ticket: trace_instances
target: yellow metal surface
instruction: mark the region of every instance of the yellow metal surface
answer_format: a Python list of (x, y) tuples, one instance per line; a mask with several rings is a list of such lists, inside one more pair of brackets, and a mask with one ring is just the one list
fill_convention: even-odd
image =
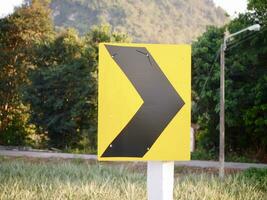
[(142, 158), (122, 157), (101, 157), (104, 151), (114, 139), (127, 124), (135, 114), (143, 103), (142, 99), (130, 81), (110, 55), (102, 42), (99, 46), (99, 74), (98, 78), (99, 84), (98, 95), (98, 159), (102, 161), (126, 161), (169, 160), (190, 160), (190, 133), (191, 111), (191, 45), (173, 45), (151, 44), (135, 44), (107, 43), (110, 45), (144, 47), (148, 50), (160, 67), (162, 71), (181, 97), (185, 104), (168, 125), (147, 153)]

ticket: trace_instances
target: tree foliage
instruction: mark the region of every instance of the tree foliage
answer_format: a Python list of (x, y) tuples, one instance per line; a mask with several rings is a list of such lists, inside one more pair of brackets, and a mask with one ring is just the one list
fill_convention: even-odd
[(256, 16), (258, 20), (262, 21), (266, 21), (263, 23), (266, 23), (267, 17), (267, 0), (249, 0), (248, 2), (248, 6), (249, 10), (254, 11)]
[(81, 129), (87, 127), (90, 120), (90, 111), (91, 113), (90, 98), (93, 93), (92, 82), (90, 74), (90, 66), (88, 66), (88, 61), (89, 57), (84, 45), (75, 32), (69, 30), (63, 33), (50, 43), (39, 46), (35, 63), (36, 69), (32, 70), (29, 75), (30, 83), (26, 89), (24, 96), (25, 101), (30, 104), (31, 122), (37, 125), (41, 131), (47, 132), (52, 146), (60, 147), (64, 147), (64, 145), (73, 145), (78, 143)]
[[(21, 85), (27, 82), (27, 72), (31, 65), (31, 60), (34, 44), (48, 40), (51, 35), (53, 27), (47, 3), (42, 1), (34, 1), (30, 6), (24, 5), (16, 10), (15, 13), (0, 20), (0, 72), (0, 134), (3, 134), (11, 128), (9, 124), (16, 124), (16, 131), (21, 132), (19, 131), (25, 132), (24, 126), (21, 122), (25, 121), (25, 117), (24, 113), (27, 112), (27, 108), (22, 105), (20, 93)], [(17, 125), (21, 123), (21, 127)], [(4, 143), (1, 140), (0, 143)]]
[(31, 116), (31, 122), (39, 127), (40, 132), (47, 132), (50, 141), (50, 145), (61, 148), (77, 148), (81, 147), (81, 141), (85, 137), (89, 140), (86, 145), (96, 148), (97, 98), (97, 76), (98, 46), (98, 42), (123, 41), (128, 38), (123, 35), (116, 34), (111, 32), (109, 26), (100, 26), (93, 29), (84, 38), (80, 38), (75, 30), (69, 29), (58, 35), (54, 40), (47, 44), (41, 45), (37, 50), (35, 64), (36, 68), (31, 71), (29, 77), (30, 83), (25, 89), (24, 98), (26, 102), (30, 104)]
[(218, 146), (218, 124), (219, 120), (218, 113), (219, 95), (218, 97), (219, 81), (220, 76), (219, 73), (219, 64), (217, 63), (218, 57), (218, 50), (220, 46), (222, 39), (224, 30), (223, 28), (209, 27), (205, 33), (193, 44), (192, 49), (193, 49), (192, 56), (193, 63), (192, 70), (192, 88), (195, 93), (193, 96), (193, 121), (198, 122), (202, 130), (199, 135), (199, 141), (200, 145), (207, 149), (214, 148)]

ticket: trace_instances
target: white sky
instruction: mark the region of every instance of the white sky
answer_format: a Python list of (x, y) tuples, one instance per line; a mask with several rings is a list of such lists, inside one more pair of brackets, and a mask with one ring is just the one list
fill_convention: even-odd
[(12, 13), (14, 9), (15, 6), (18, 6), (22, 4), (23, 0), (0, 0), (0, 17), (6, 16), (8, 14)]
[[(237, 13), (241, 13), (245, 11), (246, 10), (247, 0), (213, 0), (217, 6), (219, 6), (226, 10), (228, 14), (229, 14), (233, 17), (237, 15)], [(18, 6), (24, 1), (22, 0), (0, 0), (0, 17), (2, 17), (8, 14), (13, 12), (14, 6)]]
[(226, 10), (228, 14), (232, 17), (238, 16), (237, 15), (238, 13), (242, 13), (246, 11), (247, 7), (247, 0), (213, 0), (216, 6), (220, 6), (221, 7), (225, 10)]

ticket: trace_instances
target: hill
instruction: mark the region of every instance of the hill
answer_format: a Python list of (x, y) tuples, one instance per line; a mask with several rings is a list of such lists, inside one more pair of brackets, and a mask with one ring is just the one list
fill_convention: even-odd
[(82, 35), (86, 32), (94, 25), (107, 23), (111, 24), (114, 30), (127, 33), (132, 37), (135, 42), (164, 43), (180, 43), (184, 42), (189, 43), (203, 32), (204, 32), (206, 26), (211, 25), (222, 26), (227, 20), (227, 18), (224, 10), (215, 6), (212, 0), (142, 0), (52, 0), (51, 6), (53, 10), (53, 14), (55, 25), (58, 27), (75, 27)]

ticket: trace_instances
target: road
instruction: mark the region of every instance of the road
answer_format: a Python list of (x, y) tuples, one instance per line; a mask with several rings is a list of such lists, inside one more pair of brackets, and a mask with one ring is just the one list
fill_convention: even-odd
[[(57, 158), (72, 159), (76, 158), (90, 160), (97, 160), (97, 155), (81, 154), (60, 153), (42, 152), (27, 151), (9, 150), (0, 150), (0, 156), (8, 156), (25, 157), (46, 158)], [(175, 162), (175, 166), (186, 166), (190, 167), (207, 168), (218, 168), (219, 164), (219, 162), (215, 161), (206, 161), (196, 160), (192, 160), (190, 161), (177, 161)], [(225, 168), (242, 170), (250, 168), (267, 168), (267, 164), (249, 163), (226, 162), (225, 164)]]

